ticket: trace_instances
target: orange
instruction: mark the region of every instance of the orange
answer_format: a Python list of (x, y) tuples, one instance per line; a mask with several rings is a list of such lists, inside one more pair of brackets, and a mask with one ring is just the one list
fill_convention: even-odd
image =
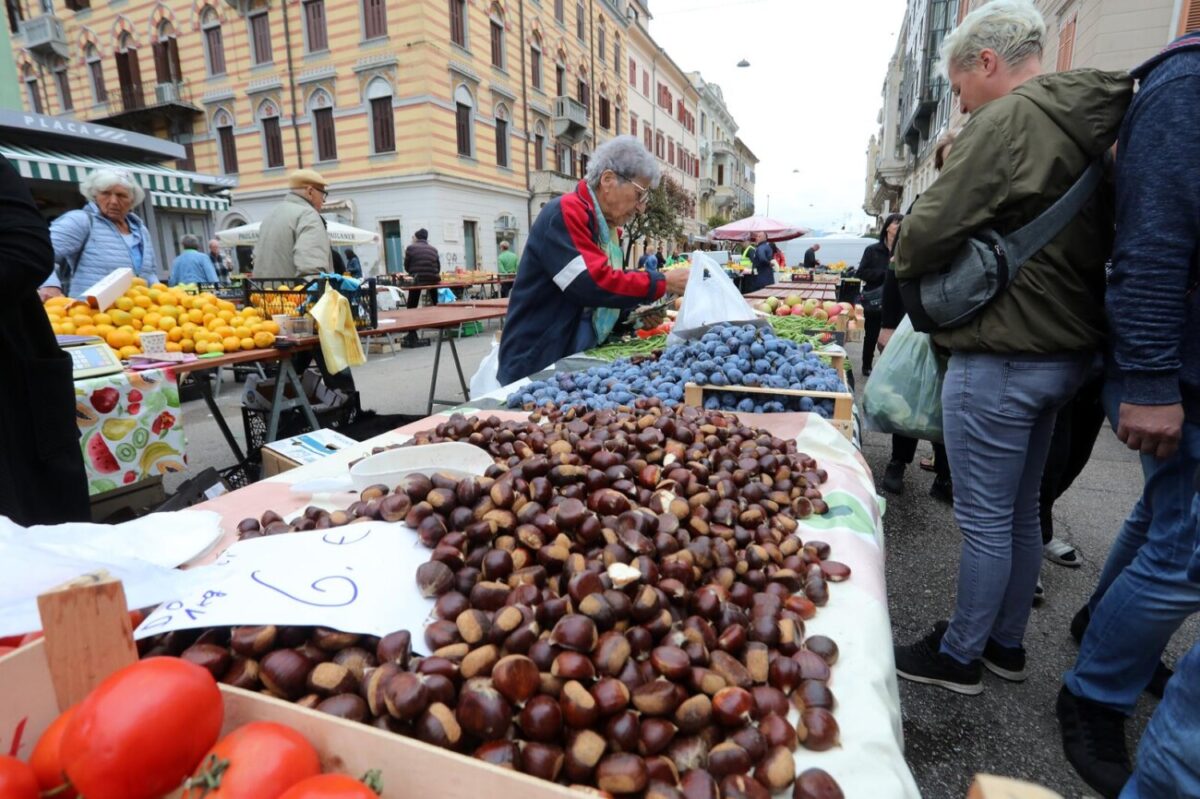
[(187, 318), (194, 323), (200, 323), (205, 321), (205, 314), (200, 309), (194, 308), (187, 312)]
[(128, 311), (132, 309), (135, 304), (133, 299), (127, 296), (122, 296), (116, 300), (116, 306), (119, 310)]
[(218, 311), (217, 316), (222, 319), (228, 321), (233, 319), (235, 315), (234, 311), (226, 309), (221, 309), (223, 310)]
[(275, 336), (272, 333), (264, 331), (255, 332), (253, 339), (256, 347), (261, 348), (268, 348), (274, 345)]
[(109, 325), (113, 324), (113, 318), (107, 313), (95, 313), (92, 318), (94, 324), (100, 325), (102, 324)]
[(232, 313), (236, 311), (236, 307), (234, 303), (230, 301), (226, 300), (217, 300), (217, 305), (220, 309), (224, 311), (226, 310)]
[(147, 285), (147, 281), (143, 278), (139, 277), (134, 277), (132, 281), (132, 286), (143, 286), (143, 287)]
[(143, 320), (135, 318), (131, 320), (130, 326), (137, 330), (141, 330), (144, 324)]
[(61, 324), (57, 323), (52, 323), (51, 325), (53, 333), (56, 335), (66, 335), (63, 330)]
[(244, 326), (239, 326), (234, 329), (234, 334), (240, 338), (244, 338), (248, 337), (252, 335), (252, 331), (248, 327)]
[(221, 338), (225, 338), (233, 336), (240, 338), (237, 334), (234, 328), (227, 325), (222, 325), (215, 328), (214, 330)]
[(224, 353), (225, 351), (224, 347), (221, 341), (209, 343), (208, 348), (208, 352)]
[(159, 311), (162, 315), (166, 316), (177, 317), (180, 312), (179, 308), (175, 305), (171, 304), (165, 304), (160, 306)]
[(50, 322), (53, 323), (62, 322), (63, 318), (60, 314), (54, 313), (48, 313), (47, 316)]
[(131, 318), (140, 320), (144, 318), (147, 313), (147, 309), (139, 306), (135, 306), (129, 313)]
[(176, 321), (173, 317), (165, 316), (158, 321), (157, 328), (162, 331), (170, 331), (177, 325)]
[(70, 321), (64, 321), (58, 325), (60, 335), (72, 335), (76, 334), (76, 325)]
[(98, 331), (94, 325), (86, 324), (77, 327), (76, 332), (79, 335), (91, 336), (96, 335)]
[(133, 298), (135, 306), (143, 308), (149, 308), (154, 304), (152, 300), (149, 296), (139, 294), (139, 295)]
[(143, 318), (145, 325), (151, 327), (156, 327), (158, 323), (162, 318), (161, 314), (157, 312), (148, 312)]
[(141, 353), (140, 347), (131, 345), (123, 347), (119, 350), (119, 354), (122, 359), (127, 359), (133, 356)]
[(113, 324), (119, 327), (120, 326), (129, 324), (132, 317), (128, 311), (116, 309), (110, 312), (110, 316)]
[(134, 341), (133, 335), (122, 330), (114, 330), (106, 336), (107, 343), (114, 349), (119, 351), (123, 347), (132, 345)]
[(168, 330), (168, 342), (178, 342), (182, 340), (184, 336), (184, 330), (178, 326), (174, 326)]
[(251, 350), (255, 348), (255, 342), (253, 338), (249, 337), (245, 337), (240, 339), (240, 348), (243, 350)]
[(105, 337), (116, 329), (114, 325), (108, 324), (100, 324), (96, 326), (98, 336)]
[(182, 352), (187, 353), (194, 352), (195, 348), (199, 345), (190, 339), (185, 339), (179, 343)]
[(263, 331), (276, 335), (280, 332), (280, 328), (278, 324), (272, 320), (268, 320), (261, 323)]
[(169, 287), (161, 282), (156, 282), (149, 287), (153, 290), (165, 291), (169, 291)]
[(232, 353), (233, 352), (237, 352), (240, 347), (240, 340), (234, 336), (227, 336), (222, 340), (223, 351)]
[(197, 354), (206, 354), (209, 350), (209, 343), (206, 341), (200, 341), (195, 343), (194, 348), (194, 352)]
[(183, 352), (181, 344), (173, 341), (168, 341), (165, 346), (167, 352)]

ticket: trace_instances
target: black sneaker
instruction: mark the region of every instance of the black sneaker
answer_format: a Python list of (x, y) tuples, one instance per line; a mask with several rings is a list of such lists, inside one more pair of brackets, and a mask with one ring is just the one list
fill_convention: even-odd
[(1032, 603), (1033, 607), (1039, 607), (1043, 604), (1045, 597), (1045, 592), (1043, 584), (1040, 577), (1035, 587)]
[(1059, 694), (1056, 709), (1062, 733), (1064, 753), (1083, 781), (1107, 799), (1116, 799), (1131, 775), (1132, 769), (1125, 739), (1125, 716), (1098, 703), (1074, 696), (1064, 685)]
[(942, 635), (936, 630), (910, 646), (894, 646), (894, 655), (898, 676), (917, 683), (937, 686), (961, 694), (974, 696), (982, 693), (982, 669), (979, 661), (965, 665), (939, 650)]
[(929, 494), (934, 499), (949, 505), (953, 506), (954, 502), (953, 497), (953, 484), (951, 478), (936, 477), (933, 482), (930, 489)]
[[(1175, 672), (1160, 660), (1150, 681), (1146, 687), (1145, 692), (1161, 700), (1167, 683)], [(1090, 622), (1090, 611), (1088, 605), (1084, 605), (1074, 616), (1070, 625), (1070, 633), (1077, 645), (1081, 644), (1083, 637)]]
[[(1026, 653), (1023, 647), (1010, 648), (1002, 646), (989, 637), (985, 645), (982, 657), (983, 666), (996, 675), (1004, 679), (1015, 682), (1023, 682), (1026, 678)], [(934, 626), (938, 647), (948, 627), (948, 621), (938, 621)]]
[(904, 488), (904, 484), (903, 479), (907, 464), (896, 461), (892, 461), (887, 465), (881, 485), (884, 491), (894, 494), (899, 495), (903, 494)]

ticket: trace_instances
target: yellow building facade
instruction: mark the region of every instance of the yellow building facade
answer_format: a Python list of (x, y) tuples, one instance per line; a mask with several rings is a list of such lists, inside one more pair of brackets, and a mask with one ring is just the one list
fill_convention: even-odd
[(182, 143), (190, 154), (176, 165), (188, 171), (237, 177), (230, 209), (217, 215), (217, 229), (261, 220), (286, 192), (287, 173), (302, 167), (320, 170), (331, 182), (326, 216), (379, 233), (382, 244), (357, 251), (365, 267), (374, 272), (399, 270), (404, 248), (418, 228), (426, 228), (446, 267), (495, 269), (500, 240), (509, 240), (519, 253), (532, 220), (548, 199), (573, 188), (598, 144), (629, 129), (628, 69), (632, 19), (623, 0), (67, 0), (5, 0), (13, 34), (13, 55), (26, 108), (153, 134)]

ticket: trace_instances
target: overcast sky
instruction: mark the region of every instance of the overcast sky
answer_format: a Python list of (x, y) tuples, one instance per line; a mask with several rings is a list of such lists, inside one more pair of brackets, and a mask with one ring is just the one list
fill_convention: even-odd
[[(760, 160), (757, 171), (756, 213), (770, 215), (781, 220), (833, 231), (849, 221), (856, 233), (868, 219), (862, 211), (866, 174), (866, 151), (870, 136), (877, 131), (882, 86), (906, 6), (905, 0), (650, 0), (651, 34), (684, 71), (700, 70), (706, 80), (720, 84), (727, 104), (739, 126), (738, 134)], [(748, 69), (735, 66), (743, 57), (752, 64)]]

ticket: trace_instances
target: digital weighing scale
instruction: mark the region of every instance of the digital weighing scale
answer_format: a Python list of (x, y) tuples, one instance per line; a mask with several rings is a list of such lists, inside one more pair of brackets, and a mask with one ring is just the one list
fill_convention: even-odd
[(60, 335), (55, 337), (60, 347), (71, 356), (73, 364), (73, 377), (77, 380), (118, 373), (124, 369), (117, 353), (100, 338), (93, 336), (82, 336)]

